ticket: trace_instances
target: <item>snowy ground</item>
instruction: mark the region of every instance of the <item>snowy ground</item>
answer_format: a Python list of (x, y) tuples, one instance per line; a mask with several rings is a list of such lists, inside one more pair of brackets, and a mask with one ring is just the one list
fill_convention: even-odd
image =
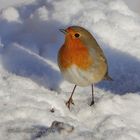
[(132, 0), (134, 1), (130, 0), (123, 0), (130, 8), (131, 9), (139, 14), (140, 14), (140, 0)]
[[(140, 17), (129, 9), (123, 1), (119, 0), (71, 0), (33, 0), (21, 2), (9, 0), (9, 3), (4, 2), (0, 8), (5, 8), (0, 10), (0, 111), (0, 139), (5, 140), (34, 140), (38, 139), (45, 140), (57, 140), (61, 139), (70, 140), (113, 140), (140, 140), (140, 52)], [(65, 106), (65, 102), (68, 98), (73, 87), (74, 86), (63, 80), (56, 63), (57, 52), (63, 42), (63, 35), (57, 30), (60, 28), (65, 28), (71, 25), (79, 25), (89, 29), (96, 38), (106, 54), (109, 64), (109, 71), (114, 80), (113, 82), (104, 81), (95, 87), (95, 105), (91, 107), (89, 106), (91, 99), (91, 87), (81, 88), (77, 88), (74, 96), (75, 104), (70, 110)], [(70, 133), (51, 132), (47, 133), (53, 121), (60, 121), (74, 127), (74, 130)]]

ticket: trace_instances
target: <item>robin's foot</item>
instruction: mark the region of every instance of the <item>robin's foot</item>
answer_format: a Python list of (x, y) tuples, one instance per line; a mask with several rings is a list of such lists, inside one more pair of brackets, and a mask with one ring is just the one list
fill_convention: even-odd
[(72, 98), (71, 98), (66, 102), (66, 106), (70, 109), (70, 105), (73, 104), (74, 106), (74, 102)]
[(90, 106), (94, 105), (94, 100), (92, 100)]

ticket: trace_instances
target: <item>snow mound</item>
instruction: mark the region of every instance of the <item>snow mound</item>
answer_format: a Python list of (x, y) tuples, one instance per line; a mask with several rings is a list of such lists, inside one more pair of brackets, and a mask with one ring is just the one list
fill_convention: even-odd
[(18, 11), (14, 8), (12, 7), (10, 7), (2, 11), (1, 15), (1, 19), (6, 20), (8, 22), (14, 22), (15, 20), (15, 22), (19, 20), (19, 15)]

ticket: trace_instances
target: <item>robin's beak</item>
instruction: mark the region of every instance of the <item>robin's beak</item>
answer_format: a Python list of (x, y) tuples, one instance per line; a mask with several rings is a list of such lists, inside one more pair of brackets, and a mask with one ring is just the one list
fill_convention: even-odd
[(67, 31), (64, 29), (59, 29), (60, 31), (61, 32), (65, 34), (67, 34)]

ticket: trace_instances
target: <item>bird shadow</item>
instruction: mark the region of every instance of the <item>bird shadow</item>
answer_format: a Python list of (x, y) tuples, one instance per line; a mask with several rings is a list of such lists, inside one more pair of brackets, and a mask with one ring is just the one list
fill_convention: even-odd
[(130, 55), (130, 54), (123, 52), (119, 51), (119, 50), (104, 46), (104, 53), (106, 54), (108, 62), (109, 68), (109, 72), (110, 76), (113, 78), (113, 81), (104, 81), (96, 85), (98, 86), (98, 87), (112, 92), (115, 94), (119, 94), (121, 95), (129, 93), (140, 92), (140, 60), (139, 60), (135, 57)]

